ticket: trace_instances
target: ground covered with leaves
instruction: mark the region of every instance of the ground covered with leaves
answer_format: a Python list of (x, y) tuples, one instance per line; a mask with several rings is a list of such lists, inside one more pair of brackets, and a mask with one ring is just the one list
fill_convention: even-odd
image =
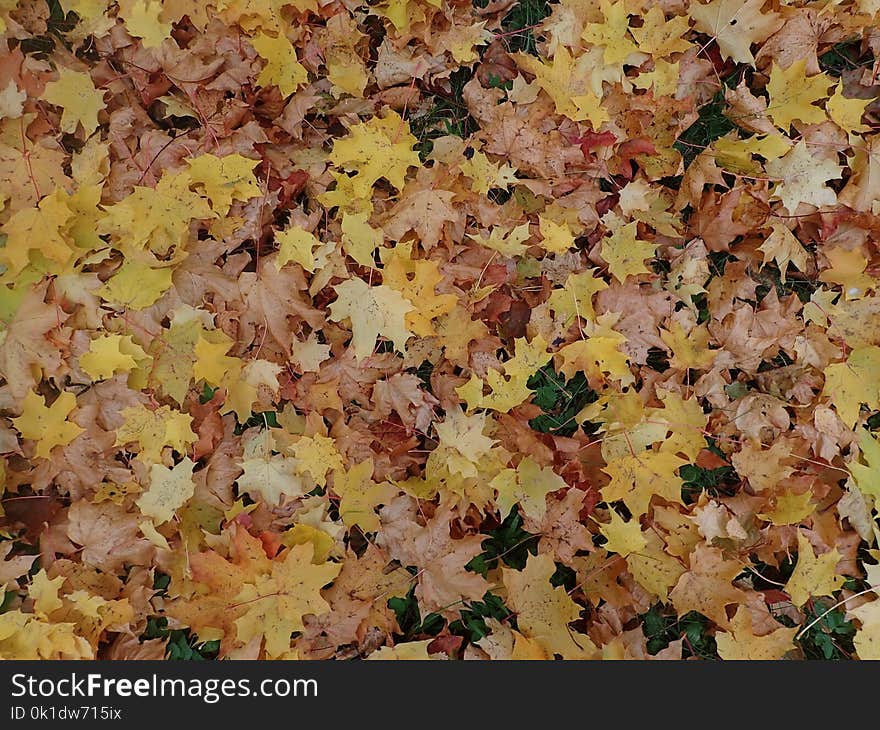
[(2, 470), (0, 657), (6, 658), (763, 659), (880, 659), (880, 573), (875, 503), (880, 497), (880, 106), (878, 0), (664, 0), (379, 0), (1, 0), (0, 13), (0, 449)]

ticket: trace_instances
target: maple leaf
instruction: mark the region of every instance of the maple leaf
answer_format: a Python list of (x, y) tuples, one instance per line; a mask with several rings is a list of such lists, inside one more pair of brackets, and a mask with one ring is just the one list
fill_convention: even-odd
[(334, 439), (317, 434), (313, 437), (303, 436), (293, 445), (292, 450), (296, 458), (299, 473), (308, 472), (315, 481), (322, 487), (326, 485), (326, 476), (329, 471), (343, 468), (343, 461), (336, 448)]
[(151, 359), (138, 344), (133, 341), (130, 335), (109, 334), (100, 336), (90, 341), (89, 351), (80, 356), (79, 363), (84, 372), (94, 380), (101, 380), (109, 377), (118, 372), (128, 372), (140, 366), (141, 362)]
[(551, 556), (545, 555), (529, 556), (522, 572), (502, 567), (503, 582), (508, 592), (508, 604), (516, 614), (519, 630), (527, 637), (536, 641), (549, 656), (557, 654), (566, 659), (593, 659), (598, 650), (588, 636), (570, 630), (568, 625), (579, 618), (581, 609), (568, 595), (562, 586), (553, 587), (549, 580), (556, 570)]
[(398, 292), (385, 285), (371, 287), (361, 279), (352, 278), (335, 287), (338, 297), (330, 306), (331, 313), (330, 318), (334, 321), (350, 320), (353, 334), (351, 343), (355, 356), (359, 361), (371, 355), (380, 334), (388, 338), (400, 352), (405, 351), (405, 344), (410, 335), (405, 326), (405, 315), (416, 308)]
[(689, 12), (695, 23), (695, 28), (715, 39), (723, 57), (738, 63), (754, 64), (755, 60), (750, 49), (751, 45), (765, 40), (782, 26), (784, 20), (776, 13), (762, 13), (763, 0), (713, 0), (705, 4), (697, 2), (690, 5)]
[(339, 513), (342, 520), (349, 526), (357, 525), (365, 532), (376, 532), (380, 527), (380, 522), (375, 510), (377, 506), (388, 503), (390, 499), (398, 494), (398, 490), (388, 482), (376, 483), (371, 479), (374, 467), (372, 459), (367, 459), (347, 471), (337, 470), (334, 474), (333, 491), (340, 496)]
[(131, 35), (140, 38), (145, 47), (152, 48), (160, 46), (164, 40), (170, 36), (171, 30), (171, 24), (160, 19), (163, 8), (162, 3), (157, 0), (132, 0), (121, 3), (120, 14), (125, 20), (126, 27)]
[(280, 505), (283, 496), (296, 497), (305, 494), (306, 488), (295, 460), (279, 454), (268, 454), (264, 456), (255, 456), (241, 462), (242, 473), (237, 480), (240, 490), (263, 500), (271, 506)]
[(639, 553), (647, 547), (647, 542), (636, 519), (624, 521), (615, 510), (609, 510), (610, 522), (600, 526), (601, 533), (608, 539), (603, 547), (609, 552), (617, 553), (623, 557), (627, 557), (632, 553)]
[(535, 520), (542, 520), (546, 511), (546, 496), (567, 486), (564, 480), (548, 467), (542, 467), (527, 455), (520, 463), (516, 469), (506, 469), (501, 472), (490, 482), (490, 486), (499, 492), (495, 502), (503, 519), (509, 514), (514, 505), (519, 505), (521, 513)]
[(263, 194), (253, 173), (253, 169), (259, 162), (236, 154), (219, 157), (212, 154), (204, 154), (195, 158), (186, 160), (189, 166), (189, 175), (193, 184), (203, 189), (215, 212), (222, 216), (227, 214), (233, 200), (248, 200)]
[(108, 302), (134, 310), (142, 310), (152, 305), (171, 288), (173, 269), (166, 267), (154, 268), (145, 263), (127, 259), (99, 290), (100, 296)]
[(38, 613), (49, 614), (62, 607), (63, 603), (58, 596), (58, 591), (67, 579), (63, 576), (58, 576), (50, 580), (45, 569), (40, 569), (33, 577), (28, 588), (28, 595), (34, 600), (34, 610)]
[(859, 429), (858, 440), (860, 455), (866, 463), (855, 461), (850, 462), (848, 468), (859, 490), (866, 496), (872, 496), (876, 500), (880, 500), (880, 441), (865, 429)]
[(454, 193), (450, 191), (430, 189), (410, 193), (389, 211), (389, 217), (384, 226), (385, 235), (392, 239), (400, 240), (411, 230), (416, 232), (424, 249), (429, 250), (438, 244), (441, 239), (441, 233), (446, 222), (456, 222), (460, 216), (453, 206)]
[(86, 639), (75, 634), (75, 624), (71, 622), (52, 623), (42, 620), (35, 615), (22, 613), (18, 608), (0, 615), (0, 657), (11, 660), (66, 659), (94, 659), (94, 651)]
[(619, 282), (625, 282), (627, 277), (650, 272), (649, 268), (644, 265), (645, 260), (654, 256), (656, 245), (637, 239), (637, 222), (633, 222), (621, 225), (611, 223), (611, 235), (602, 239), (601, 255), (607, 264), (610, 272)]
[(298, 61), (295, 49), (287, 37), (280, 33), (276, 38), (261, 32), (250, 41), (254, 48), (267, 62), (257, 79), (257, 83), (262, 86), (276, 85), (284, 97), (288, 97), (301, 85), (308, 81), (308, 75), (305, 68)]
[(587, 84), (591, 74), (592, 59), (586, 53), (574, 60), (565, 46), (559, 46), (554, 54), (550, 66), (537, 58), (521, 53), (515, 56), (517, 64), (523, 69), (536, 76), (536, 80), (542, 89), (554, 102), (557, 113), (576, 121), (589, 120), (593, 128), (597, 129), (609, 118), (606, 110), (602, 106), (600, 97)]
[(811, 596), (830, 596), (845, 582), (844, 576), (836, 574), (835, 570), (842, 557), (838, 552), (836, 548), (818, 556), (809, 541), (802, 531), (798, 530), (797, 536), (798, 544), (798, 558), (794, 570), (785, 586), (785, 590), (791, 598), (792, 603), (800, 608)]
[(192, 476), (195, 464), (189, 458), (185, 458), (179, 463), (170, 469), (159, 464), (152, 464), (150, 470), (150, 487), (140, 495), (136, 502), (141, 511), (144, 515), (153, 519), (156, 524), (161, 524), (170, 520), (174, 517), (176, 510), (183, 506), (193, 495), (195, 487)]
[(595, 276), (595, 270), (570, 274), (562, 288), (554, 290), (548, 300), (549, 306), (568, 321), (574, 317), (580, 317), (586, 320), (594, 321), (596, 316), (593, 300), (595, 294), (608, 288), (608, 284), (602, 279)]
[(672, 502), (681, 502), (681, 478), (674, 473), (686, 462), (681, 458), (669, 453), (649, 451), (635, 455), (623, 456), (614, 460), (602, 470), (611, 477), (611, 482), (602, 489), (602, 497), (608, 502), (622, 500), (633, 515), (637, 517), (647, 513), (649, 502), (654, 494)]
[(834, 407), (843, 422), (851, 428), (858, 420), (861, 403), (875, 410), (880, 408), (880, 382), (876, 376), (880, 367), (880, 347), (871, 346), (853, 350), (845, 362), (829, 364), (824, 370), (825, 382), (822, 394), (831, 398)]
[(147, 464), (155, 464), (161, 461), (163, 448), (170, 447), (180, 453), (185, 453), (189, 445), (196, 441), (196, 437), (191, 428), (192, 417), (187, 414), (176, 411), (167, 406), (152, 410), (142, 405), (123, 408), (120, 414), (125, 422), (116, 430), (116, 445), (121, 446), (136, 442), (141, 446), (136, 458)]
[(767, 109), (767, 113), (776, 125), (787, 133), (792, 123), (797, 120), (805, 124), (819, 123), (825, 120), (825, 112), (813, 103), (827, 97), (831, 79), (824, 74), (808, 77), (805, 72), (806, 68), (806, 59), (799, 59), (784, 69), (774, 63), (771, 69), (769, 82), (767, 88), (770, 99)]
[(336, 563), (312, 564), (313, 548), (308, 544), (291, 547), (281, 560), (273, 561), (270, 575), (258, 576), (254, 584), (246, 584), (236, 598), (239, 603), (248, 605), (246, 612), (235, 621), (238, 639), (245, 643), (257, 637), (264, 637), (266, 656), (271, 659), (277, 658), (289, 651), (292, 633), (304, 629), (303, 617), (307, 614), (320, 615), (331, 609), (319, 591), (339, 574), (341, 566)]
[(845, 299), (856, 299), (865, 295), (868, 290), (875, 288), (875, 280), (865, 272), (868, 262), (867, 258), (857, 249), (847, 250), (841, 247), (828, 250), (825, 254), (832, 266), (822, 271), (819, 276), (820, 281), (842, 285)]
[(826, 186), (826, 182), (841, 176), (841, 167), (830, 160), (818, 160), (809, 151), (805, 142), (801, 140), (782, 158), (768, 162), (766, 166), (767, 173), (779, 180), (772, 196), (781, 200), (786, 209), (792, 212), (796, 210), (801, 202), (820, 208), (836, 204), (837, 197), (833, 190)]
[(794, 236), (789, 228), (779, 223), (771, 223), (771, 233), (758, 249), (763, 253), (763, 264), (773, 259), (779, 268), (781, 280), (785, 283), (788, 264), (792, 263), (800, 272), (806, 271), (808, 264), (808, 254), (798, 239)]
[(49, 458), (52, 448), (69, 444), (85, 430), (69, 420), (69, 416), (76, 407), (76, 399), (72, 393), (64, 391), (47, 407), (43, 398), (32, 391), (28, 391), (23, 402), (21, 415), (11, 421), (23, 438), (36, 441), (35, 458)]
[(60, 190), (56, 190), (54, 194), (41, 199), (38, 208), (27, 208), (16, 212), (2, 228), (7, 238), (0, 260), (7, 268), (3, 278), (18, 276), (30, 262), (32, 252), (38, 252), (62, 267), (70, 262), (74, 252), (69, 231), (70, 222), (73, 214)]
[(625, 2), (621, 0), (612, 3), (608, 0), (601, 0), (600, 5), (602, 13), (605, 19), (603, 23), (591, 23), (586, 26), (582, 34), (581, 38), (586, 41), (603, 47), (603, 56), (605, 65), (623, 64), (628, 57), (639, 50), (629, 35), (629, 20)]
[(335, 141), (330, 156), (333, 164), (348, 171), (357, 171), (352, 181), (355, 196), (361, 198), (369, 197), (373, 185), (381, 178), (385, 178), (399, 190), (403, 189), (408, 168), (420, 166), (420, 159), (413, 149), (417, 141), (410, 131), (408, 123), (392, 110), (387, 110), (383, 117), (371, 117), (370, 121), (351, 126), (349, 137)]
[(794, 648), (794, 638), (798, 628), (786, 628), (781, 626), (768, 633), (758, 636), (753, 633), (754, 628), (748, 607), (740, 606), (731, 622), (731, 631), (718, 633), (716, 637), (719, 656), (726, 660), (775, 660), (782, 659), (786, 653)]
[(396, 252), (387, 262), (383, 271), (383, 280), (386, 285), (400, 292), (415, 308), (407, 313), (405, 322), (408, 330), (417, 336), (424, 337), (435, 334), (433, 320), (453, 310), (458, 300), (454, 294), (437, 294), (435, 290), (444, 279), (437, 262), (424, 260), (412, 260)]
[(676, 15), (667, 20), (663, 10), (660, 6), (651, 6), (643, 16), (643, 26), (629, 28), (629, 32), (637, 42), (638, 51), (652, 55), (656, 58), (687, 51), (691, 47), (691, 43), (683, 37), (689, 30), (688, 15)]
[(690, 555), (690, 569), (681, 576), (669, 596), (680, 617), (692, 609), (698, 611), (726, 630), (732, 627), (726, 613), (725, 606), (729, 604), (742, 604), (747, 596), (744, 591), (732, 585), (732, 581), (743, 569), (738, 561), (724, 559), (720, 550), (699, 544)]
[(90, 136), (99, 125), (98, 114), (106, 107), (103, 100), (104, 92), (97, 89), (88, 73), (74, 71), (67, 68), (59, 68), (58, 79), (46, 84), (42, 97), (46, 101), (63, 109), (61, 120), (61, 131), (69, 133), (76, 133), (78, 124), (82, 125), (86, 137)]
[(276, 241), (279, 245), (279, 254), (275, 261), (275, 266), (279, 270), (289, 263), (294, 262), (302, 266), (306, 271), (314, 272), (317, 264), (314, 254), (315, 249), (322, 244), (313, 234), (298, 227), (294, 227), (276, 234)]

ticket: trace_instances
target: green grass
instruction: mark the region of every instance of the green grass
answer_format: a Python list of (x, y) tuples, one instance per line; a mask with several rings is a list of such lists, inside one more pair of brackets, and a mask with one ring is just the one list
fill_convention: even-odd
[(165, 659), (173, 661), (195, 661), (216, 660), (220, 647), (220, 641), (199, 642), (196, 638), (191, 635), (189, 629), (168, 629), (166, 617), (149, 617), (145, 632), (141, 635), (141, 640), (158, 639), (166, 640)]
[(502, 26), (505, 36), (506, 44), (509, 52), (522, 52), (537, 55), (536, 39), (534, 26), (539, 23), (551, 13), (553, 5), (545, 0), (521, 0), (512, 7), (502, 21)]
[(548, 364), (530, 378), (527, 384), (535, 393), (532, 402), (545, 412), (529, 421), (530, 428), (540, 432), (563, 436), (571, 436), (577, 429), (576, 415), (588, 404), (594, 402), (598, 396), (589, 386), (583, 373), (579, 372), (571, 379), (567, 381)]
[(647, 651), (653, 656), (669, 646), (672, 641), (682, 640), (682, 659), (695, 657), (706, 660), (718, 660), (717, 648), (714, 636), (709, 633), (712, 623), (708, 618), (696, 611), (688, 612), (679, 619), (675, 612), (658, 603), (652, 606), (649, 611), (639, 617), (647, 640)]
[(858, 38), (837, 43), (818, 58), (821, 70), (832, 76), (839, 77), (844, 71), (856, 68), (870, 66), (875, 61), (871, 53), (862, 54), (862, 41)]
[[(705, 492), (714, 497), (731, 495), (739, 483), (739, 478), (732, 466), (724, 466), (714, 469), (708, 469), (692, 464), (687, 464), (680, 467), (679, 474), (683, 482), (682, 489), (682, 499), (687, 505), (696, 501), (701, 493)], [(709, 438), (707, 449), (724, 458), (723, 454)]]
[(518, 511), (518, 507), (514, 506), (511, 512), (501, 524), (487, 533), (487, 539), (482, 542), (483, 552), (475, 557), (466, 565), (467, 569), (486, 577), (489, 570), (497, 566), (499, 560), (509, 567), (521, 570), (525, 567), (529, 554), (536, 555), (539, 536), (529, 533), (522, 529), (523, 520)]
[(471, 136), (478, 128), (476, 121), (471, 117), (462, 96), (464, 86), (473, 76), (473, 70), (468, 67), (461, 67), (449, 76), (450, 89), (448, 93), (439, 91), (428, 94), (428, 102), (426, 110), (409, 118), (410, 131), (419, 140), (415, 148), (423, 162), (433, 150), (433, 141), (441, 136), (454, 135), (465, 139)]
[(723, 90), (719, 90), (715, 95), (712, 100), (700, 108), (697, 120), (680, 135), (672, 146), (682, 154), (685, 167), (689, 166), (697, 156), (701, 152), (715, 140), (721, 138), (735, 128), (734, 124), (725, 114), (725, 104)]

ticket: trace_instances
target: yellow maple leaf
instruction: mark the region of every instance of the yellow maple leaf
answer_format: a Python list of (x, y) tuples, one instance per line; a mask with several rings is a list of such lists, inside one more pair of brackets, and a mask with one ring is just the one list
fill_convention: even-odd
[(560, 254), (564, 253), (574, 245), (574, 236), (565, 222), (559, 223), (543, 216), (539, 216), (539, 229), (542, 236), (541, 246), (550, 252)]
[(518, 65), (526, 71), (536, 76), (536, 81), (544, 92), (553, 100), (557, 113), (567, 117), (573, 121), (582, 121), (589, 120), (594, 129), (598, 129), (609, 118), (608, 113), (596, 91), (588, 85), (591, 78), (593, 60), (586, 53), (574, 60), (566, 46), (560, 45), (556, 50), (549, 65), (534, 57), (523, 53), (518, 53), (514, 57)]
[(775, 497), (772, 509), (765, 513), (760, 513), (758, 517), (768, 521), (775, 525), (783, 525), (798, 524), (813, 512), (815, 505), (812, 501), (813, 493), (808, 490), (801, 494), (796, 494), (792, 492), (786, 492)]
[(677, 469), (687, 462), (675, 455), (667, 452), (646, 451), (635, 455), (626, 455), (613, 460), (602, 470), (611, 477), (611, 482), (600, 490), (604, 500), (608, 502), (623, 500), (635, 519), (646, 513), (652, 496), (657, 495), (670, 502), (681, 503), (681, 492), (682, 480), (676, 473)]
[(591, 322), (595, 321), (596, 316), (593, 301), (593, 295), (608, 288), (608, 284), (602, 279), (594, 275), (596, 270), (592, 269), (587, 271), (569, 274), (563, 287), (554, 290), (547, 301), (551, 309), (563, 317), (563, 321), (567, 323), (575, 317), (579, 317)]
[(382, 285), (372, 287), (359, 278), (352, 278), (343, 282), (335, 287), (338, 297), (330, 306), (330, 319), (336, 321), (351, 320), (352, 336), (351, 346), (358, 361), (362, 360), (371, 355), (375, 346), (377, 338), (381, 335), (390, 339), (398, 351), (404, 352), (406, 343), (411, 334), (406, 328), (405, 319), (407, 313), (416, 308), (398, 292), (388, 286)]
[(755, 635), (750, 610), (741, 604), (731, 622), (729, 632), (718, 632), (716, 638), (719, 656), (725, 660), (779, 660), (790, 650), (795, 648), (794, 637), (799, 629), (780, 626), (771, 632), (760, 636)]
[(218, 387), (230, 380), (237, 380), (243, 366), (242, 362), (239, 358), (227, 356), (227, 352), (235, 342), (220, 330), (200, 333), (193, 349), (195, 360), (193, 364), (193, 377), (197, 380), (203, 379), (211, 386)]
[(845, 300), (858, 299), (865, 295), (869, 290), (876, 288), (876, 282), (871, 276), (865, 273), (868, 264), (868, 260), (858, 247), (850, 250), (842, 247), (834, 247), (823, 251), (831, 266), (821, 271), (819, 275), (820, 281), (842, 285)]
[(154, 268), (143, 262), (130, 259), (126, 259), (118, 270), (98, 289), (98, 293), (105, 301), (134, 310), (141, 310), (152, 305), (172, 287), (173, 268), (169, 267)]
[(876, 501), (880, 501), (880, 441), (870, 432), (864, 429), (858, 429), (858, 439), (860, 455), (864, 462), (852, 461), (848, 464), (848, 468), (858, 488), (864, 495), (873, 497)]
[(257, 36), (251, 39), (251, 43), (256, 51), (267, 62), (261, 71), (256, 81), (261, 86), (276, 85), (284, 98), (288, 97), (301, 85), (308, 82), (308, 75), (305, 67), (300, 64), (297, 58), (295, 48), (287, 37), (281, 33), (274, 37), (261, 32)]
[(611, 328), (619, 316), (615, 313), (606, 313), (597, 318), (595, 325), (588, 324), (585, 328), (586, 337), (561, 348), (557, 354), (563, 360), (558, 369), (569, 381), (579, 370), (587, 375), (588, 381), (597, 386), (606, 381), (606, 374), (617, 380), (624, 386), (634, 382), (634, 377), (630, 371), (626, 355), (619, 348), (626, 342), (626, 338)]
[(801, 530), (798, 530), (798, 558), (794, 569), (784, 589), (791, 599), (795, 606), (803, 606), (811, 596), (831, 596), (845, 581), (845, 577), (836, 574), (835, 569), (842, 558), (836, 548), (821, 555), (816, 555), (810, 542)]
[(125, 21), (126, 28), (132, 36), (140, 38), (144, 47), (153, 48), (160, 46), (166, 38), (170, 38), (172, 27), (171, 23), (161, 19), (163, 7), (159, 0), (131, 0), (120, 3), (120, 15)]
[(405, 323), (408, 330), (418, 337), (427, 337), (435, 334), (433, 320), (453, 310), (458, 300), (454, 293), (436, 294), (436, 288), (444, 279), (437, 262), (430, 260), (414, 260), (406, 255), (406, 249), (399, 245), (386, 263), (383, 272), (383, 283), (399, 292), (415, 307), (405, 315)]
[(90, 341), (89, 350), (81, 355), (79, 359), (80, 367), (92, 380), (96, 381), (108, 378), (118, 372), (129, 372), (151, 358), (137, 343), (133, 342), (131, 335), (109, 334), (102, 334)]
[(767, 112), (774, 123), (787, 134), (792, 123), (797, 120), (805, 124), (818, 124), (826, 119), (824, 110), (813, 103), (828, 97), (828, 90), (833, 80), (823, 73), (810, 77), (806, 75), (806, 58), (800, 58), (786, 68), (782, 68), (774, 62), (771, 68), (767, 89), (769, 96)]
[(265, 360), (250, 360), (239, 371), (233, 370), (229, 373), (238, 377), (227, 377), (223, 384), (227, 390), (227, 397), (219, 412), (224, 413), (234, 411), (239, 422), (244, 423), (251, 417), (253, 406), (261, 396), (261, 391), (267, 396), (277, 397), (279, 389), (278, 375), (282, 370), (281, 365)]
[(75, 624), (71, 622), (50, 623), (33, 614), (22, 613), (19, 608), (0, 615), (0, 656), (8, 660), (69, 659), (94, 659), (94, 651), (88, 641), (75, 633)]
[(192, 478), (195, 465), (193, 461), (186, 457), (172, 469), (159, 464), (152, 464), (150, 471), (150, 484), (148, 489), (140, 495), (136, 502), (142, 514), (152, 519), (155, 524), (160, 524), (171, 520), (178, 509), (184, 505), (194, 494), (195, 485)]
[(773, 197), (782, 201), (786, 210), (793, 213), (801, 202), (820, 208), (824, 206), (834, 206), (837, 202), (837, 194), (825, 184), (830, 180), (842, 177), (842, 168), (832, 160), (818, 159), (808, 150), (806, 142), (801, 139), (789, 152), (779, 159), (769, 161), (766, 165), (767, 174), (779, 181), (773, 190)]
[(330, 156), (332, 164), (347, 171), (354, 171), (358, 174), (349, 179), (354, 197), (363, 199), (370, 197), (373, 185), (381, 178), (385, 178), (399, 190), (403, 189), (407, 172), (410, 167), (420, 167), (419, 155), (413, 149), (418, 140), (410, 133), (409, 124), (393, 110), (386, 110), (385, 115), (373, 117), (366, 122), (352, 126), (347, 137), (335, 140)]
[(297, 471), (301, 474), (308, 473), (322, 487), (326, 485), (326, 476), (329, 471), (342, 469), (344, 465), (342, 458), (336, 448), (334, 439), (318, 434), (312, 436), (303, 436), (291, 447), (297, 462)]
[(33, 599), (35, 612), (47, 615), (63, 606), (63, 602), (58, 596), (58, 591), (67, 579), (62, 574), (50, 580), (45, 569), (41, 568), (33, 577), (28, 588), (28, 595)]
[(660, 337), (674, 355), (669, 362), (671, 367), (684, 370), (689, 369), (701, 370), (710, 368), (719, 352), (708, 348), (711, 338), (708, 329), (705, 325), (696, 325), (686, 333), (678, 321), (673, 321), (668, 330), (660, 330)]
[(829, 116), (843, 130), (848, 133), (862, 133), (870, 131), (870, 127), (861, 122), (867, 106), (871, 103), (871, 99), (848, 98), (843, 95), (843, 82), (839, 82), (833, 94), (825, 106)]
[(695, 29), (715, 39), (723, 58), (728, 58), (737, 63), (754, 64), (755, 60), (750, 49), (751, 44), (763, 42), (783, 25), (783, 20), (776, 12), (764, 13), (760, 12), (765, 0), (713, 0), (705, 4), (695, 2), (690, 5), (689, 12), (695, 23)]
[(342, 245), (347, 254), (353, 258), (358, 264), (370, 268), (376, 268), (374, 257), (375, 250), (383, 245), (384, 236), (381, 229), (373, 228), (368, 222), (368, 216), (362, 213), (344, 213), (341, 226), (342, 232)]
[(123, 446), (137, 442), (141, 448), (136, 457), (145, 464), (156, 464), (161, 462), (162, 450), (169, 446), (179, 453), (185, 454), (189, 446), (197, 440), (191, 429), (192, 418), (189, 414), (178, 412), (165, 405), (153, 410), (141, 404), (121, 409), (120, 414), (124, 423), (116, 429), (116, 446)]
[(639, 52), (647, 53), (657, 58), (687, 51), (691, 47), (691, 43), (683, 37), (690, 29), (687, 15), (676, 15), (667, 20), (663, 9), (658, 5), (652, 5), (643, 16), (643, 25), (637, 28), (633, 27), (629, 29), (630, 34), (637, 40)]
[(763, 255), (763, 263), (766, 264), (770, 260), (775, 261), (779, 269), (781, 281), (785, 282), (788, 264), (792, 263), (800, 272), (806, 271), (809, 259), (809, 254), (787, 226), (774, 221), (771, 225), (771, 233), (758, 249)]
[(76, 133), (78, 123), (82, 125), (86, 137), (90, 136), (98, 126), (98, 113), (106, 107), (103, 101), (104, 91), (96, 88), (88, 72), (78, 72), (65, 68), (59, 68), (59, 79), (47, 83), (41, 98), (50, 103), (63, 109), (61, 120), (61, 132)]
[(218, 157), (212, 154), (204, 154), (188, 160), (190, 181), (197, 187), (202, 189), (210, 201), (213, 209), (219, 216), (225, 216), (229, 211), (233, 200), (245, 201), (263, 194), (253, 173), (253, 169), (260, 161), (235, 154)]
[(657, 246), (651, 243), (637, 239), (637, 222), (632, 222), (622, 225), (612, 219), (611, 227), (611, 235), (602, 239), (601, 250), (601, 258), (607, 262), (609, 271), (619, 282), (624, 283), (628, 276), (650, 273), (651, 269), (644, 264), (645, 260), (654, 256)]
[(70, 262), (75, 252), (71, 244), (70, 228), (73, 222), (74, 215), (62, 190), (58, 189), (53, 194), (43, 198), (37, 208), (24, 208), (15, 212), (0, 229), (6, 236), (5, 246), (0, 251), (0, 263), (5, 265), (4, 279), (16, 278), (32, 260), (32, 254), (37, 254), (64, 267)]
[(578, 619), (581, 609), (569, 596), (563, 586), (551, 586), (550, 579), (556, 570), (552, 555), (546, 553), (535, 556), (529, 555), (524, 569), (520, 571), (502, 567), (502, 575), (508, 598), (507, 603), (516, 614), (519, 631), (526, 637), (538, 643), (549, 655), (558, 654), (564, 659), (589, 659), (597, 657), (598, 649), (588, 636), (572, 631), (568, 624)]
[(864, 404), (873, 410), (880, 409), (880, 350), (876, 345), (854, 349), (845, 362), (829, 364), (824, 370), (825, 380), (822, 395), (829, 398), (842, 421), (850, 428), (855, 425), (859, 417), (860, 404)]
[(387, 482), (375, 483), (372, 478), (374, 465), (372, 459), (367, 459), (346, 470), (339, 469), (333, 472), (333, 491), (340, 497), (339, 514), (346, 526), (358, 526), (365, 532), (377, 532), (380, 528), (380, 522), (375, 510), (377, 506), (388, 503), (398, 492), (397, 488)]
[(243, 472), (237, 479), (239, 490), (262, 500), (271, 507), (280, 505), (283, 497), (301, 497), (307, 490), (298, 470), (296, 460), (279, 454), (266, 454), (252, 457), (241, 462)]
[(490, 486), (497, 491), (496, 505), (503, 520), (507, 517), (514, 505), (519, 505), (521, 513), (535, 520), (543, 520), (546, 510), (546, 495), (566, 487), (566, 482), (549, 467), (542, 467), (527, 455), (522, 460), (516, 469), (504, 469), (490, 482)]
[(530, 237), (528, 222), (510, 229), (505, 229), (499, 226), (492, 227), (488, 238), (482, 235), (468, 234), (470, 238), (491, 249), (511, 258), (522, 255), (529, 247), (523, 243)]
[(315, 249), (322, 245), (320, 240), (316, 238), (314, 234), (295, 226), (286, 230), (277, 232), (274, 237), (279, 245), (278, 255), (274, 262), (278, 271), (291, 261), (297, 263), (309, 272), (314, 272), (316, 267), (316, 261), (314, 253)]
[(503, 164), (492, 162), (482, 151), (475, 151), (470, 159), (466, 160), (459, 165), (461, 172), (472, 180), (471, 189), (476, 192), (486, 196), (492, 188), (505, 188), (517, 182), (516, 171), (510, 164)]
[(313, 563), (314, 548), (310, 543), (289, 548), (283, 559), (273, 561), (270, 575), (259, 575), (253, 584), (246, 584), (235, 599), (237, 603), (248, 606), (246, 612), (235, 621), (238, 641), (246, 643), (258, 637), (265, 637), (265, 655), (272, 660), (290, 650), (291, 633), (304, 630), (303, 617), (307, 614), (319, 616), (330, 610), (330, 606), (320, 593), (321, 588), (331, 582), (340, 572), (342, 565), (330, 562), (319, 565)]
[(587, 24), (582, 34), (581, 38), (589, 43), (603, 47), (604, 64), (609, 65), (623, 64), (632, 54), (637, 53), (639, 49), (632, 40), (629, 35), (627, 3), (623, 0), (619, 0), (613, 3), (608, 0), (600, 0), (600, 6), (604, 19), (604, 23), (591, 23)]
[(12, 420), (13, 425), (25, 439), (30, 439), (36, 441), (35, 458), (48, 458), (53, 448), (66, 445), (73, 441), (85, 429), (68, 420), (70, 414), (76, 407), (76, 397), (68, 391), (61, 392), (50, 407), (46, 407), (43, 397), (29, 390), (25, 396), (22, 406), (22, 415)]
[(633, 553), (641, 553), (647, 545), (647, 541), (636, 518), (625, 521), (615, 510), (609, 509), (610, 522), (600, 525), (600, 532), (608, 539), (603, 548), (609, 552), (626, 557)]

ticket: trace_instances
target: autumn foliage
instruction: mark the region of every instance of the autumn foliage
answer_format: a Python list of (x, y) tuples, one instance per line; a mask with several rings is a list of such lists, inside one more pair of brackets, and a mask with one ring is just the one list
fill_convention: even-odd
[(0, 658), (680, 659), (880, 658), (880, 556), (875, 504), (880, 498), (880, 55), (877, 0), (668, 0), (381, 0), (373, 2), (330, 0), (11, 0), (0, 3), (0, 464), (2, 470)]

